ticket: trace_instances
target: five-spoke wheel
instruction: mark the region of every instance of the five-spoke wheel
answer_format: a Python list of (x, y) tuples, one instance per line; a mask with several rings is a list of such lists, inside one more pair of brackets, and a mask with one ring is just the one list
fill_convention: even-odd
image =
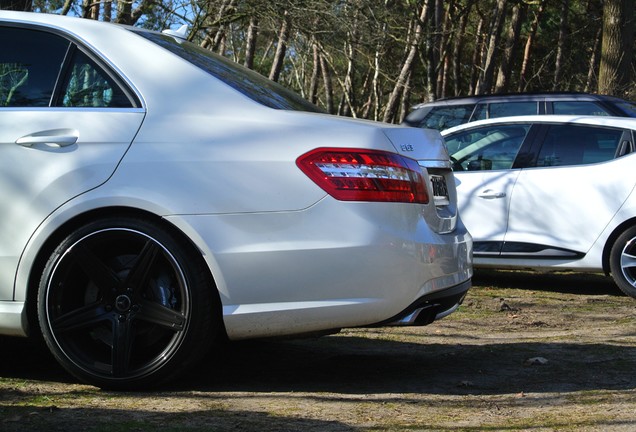
[(46, 265), (39, 289), (39, 319), (45, 339), (56, 358), (71, 373), (83, 380), (101, 387), (125, 389), (145, 387), (173, 378), (201, 356), (212, 341), (215, 309), (212, 283), (200, 259), (189, 248), (156, 224), (133, 218), (103, 220), (86, 225), (70, 234), (57, 248)]

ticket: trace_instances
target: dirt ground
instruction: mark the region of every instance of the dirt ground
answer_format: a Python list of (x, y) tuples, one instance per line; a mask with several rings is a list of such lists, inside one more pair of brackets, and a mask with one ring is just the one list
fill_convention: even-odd
[(307, 340), (251, 342), (227, 345), (172, 388), (156, 392), (123, 393), (107, 392), (77, 383), (62, 371), (41, 346), (16, 338), (0, 338), (0, 431), (329, 431), (424, 431), (527, 430), (536, 431), (573, 430), (636, 431), (636, 300), (623, 296), (610, 280), (599, 275), (549, 274), (478, 270), (469, 296), (458, 312), (427, 327), (347, 330), (332, 336)]

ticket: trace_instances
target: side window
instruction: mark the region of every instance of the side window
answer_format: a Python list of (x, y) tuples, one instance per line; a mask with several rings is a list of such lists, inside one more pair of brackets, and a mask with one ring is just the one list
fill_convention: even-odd
[(3, 48), (0, 52), (0, 107), (44, 107), (49, 106), (56, 80), (70, 42), (62, 38), (52, 34), (40, 31), (7, 27), (0, 27), (0, 40), (11, 41), (11, 49)]
[(471, 104), (469, 105), (452, 105), (440, 107), (433, 107), (429, 113), (424, 117), (419, 127), (441, 130), (447, 129), (462, 124), (467, 123), (475, 105)]
[(454, 169), (458, 171), (494, 170), (511, 169), (517, 154), (530, 128), (529, 124), (516, 124), (512, 125), (492, 125), (470, 130), (453, 136), (445, 137), (447, 148), (454, 161)]
[(538, 103), (535, 101), (531, 101), (527, 102), (508, 102), (484, 104), (479, 104), (474, 116), (473, 120), (478, 120), (490, 118), (496, 118), (510, 116), (533, 115), (538, 113)]
[(132, 105), (126, 95), (110, 76), (85, 54), (77, 49), (74, 54), (72, 62), (64, 82), (63, 91), (60, 100), (57, 105), (68, 107), (131, 107)]
[(537, 167), (578, 165), (602, 162), (614, 159), (623, 134), (623, 130), (600, 127), (575, 125), (551, 125), (548, 131), (538, 156)]
[(606, 110), (594, 102), (588, 101), (554, 101), (552, 104), (554, 114), (577, 115), (583, 115), (606, 116), (611, 115)]

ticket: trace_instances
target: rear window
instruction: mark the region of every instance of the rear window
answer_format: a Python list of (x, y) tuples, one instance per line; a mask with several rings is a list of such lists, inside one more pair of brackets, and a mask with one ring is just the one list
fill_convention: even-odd
[(624, 102), (619, 102), (615, 104), (630, 117), (636, 117), (636, 103), (629, 101), (622, 101)]
[(212, 75), (253, 100), (268, 107), (278, 109), (317, 112), (323, 112), (318, 107), (287, 88), (264, 77), (256, 72), (241, 66), (223, 57), (190, 42), (184, 41), (178, 41), (173, 37), (159, 33), (146, 31), (138, 29), (131, 30), (168, 50)]
[(553, 104), (553, 110), (554, 114), (577, 115), (583, 115), (606, 116), (611, 115), (606, 110), (594, 102), (586, 101), (555, 101)]

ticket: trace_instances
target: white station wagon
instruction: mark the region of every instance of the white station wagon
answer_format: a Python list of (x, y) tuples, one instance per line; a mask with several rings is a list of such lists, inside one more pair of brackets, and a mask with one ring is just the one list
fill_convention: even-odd
[(471, 285), (472, 239), (458, 217), (455, 185), (448, 156), (439, 132), (327, 116), (295, 94), (257, 74), (185, 41), (178, 32), (159, 33), (76, 18), (0, 11), (0, 134), (0, 334), (26, 336), (40, 331), (57, 360), (80, 380), (107, 388), (128, 389), (160, 384), (172, 379), (197, 362), (220, 336), (232, 340), (332, 332), (344, 327), (387, 325), (425, 325), (456, 310)]

